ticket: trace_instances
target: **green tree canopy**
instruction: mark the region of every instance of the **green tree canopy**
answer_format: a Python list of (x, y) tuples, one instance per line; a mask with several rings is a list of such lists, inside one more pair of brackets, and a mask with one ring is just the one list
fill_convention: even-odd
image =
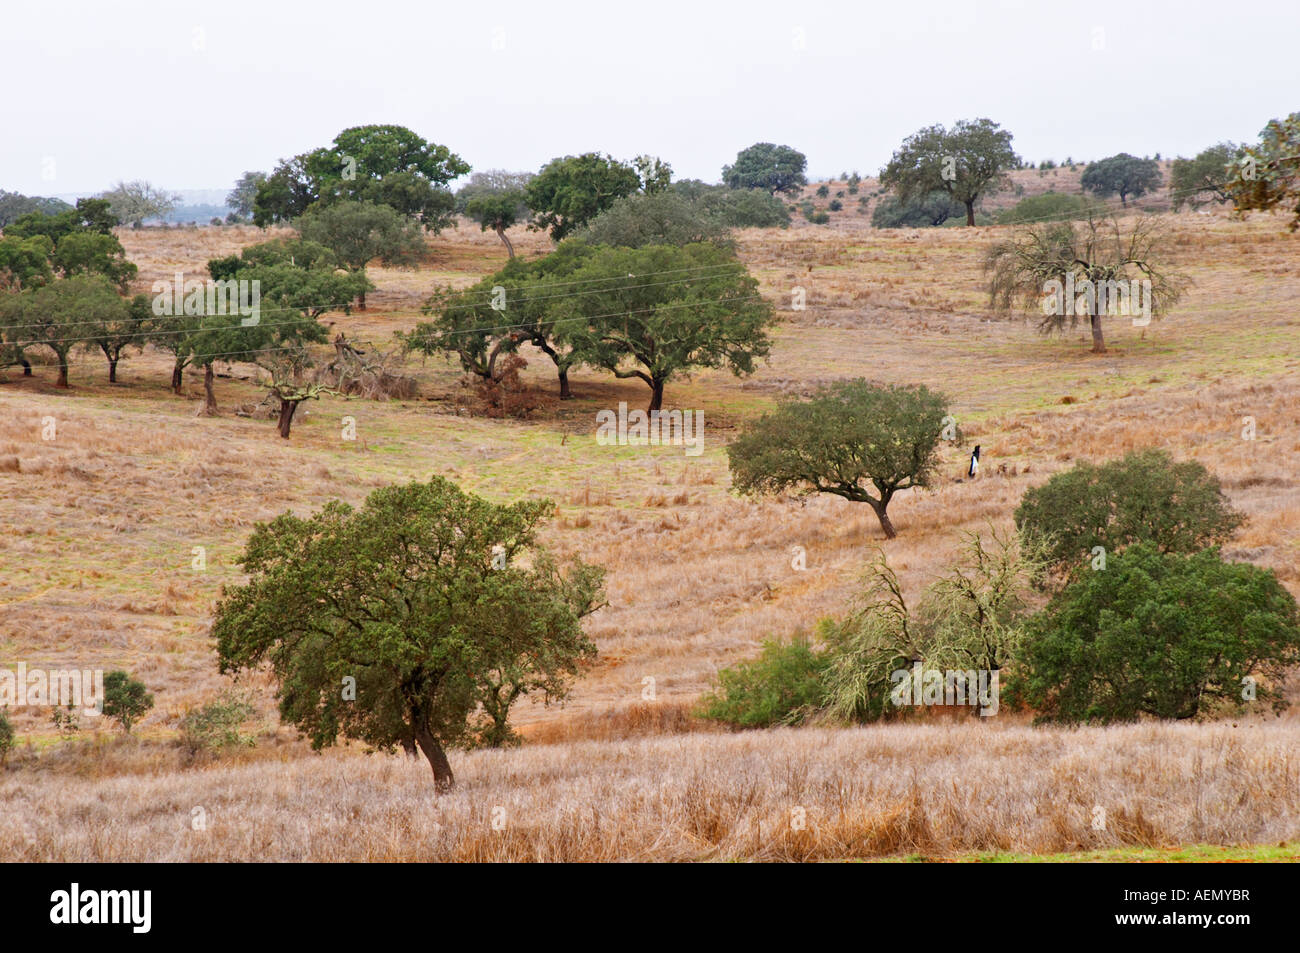
[(729, 187), (735, 189), (761, 189), (771, 194), (798, 192), (801, 187), (807, 185), (805, 173), (807, 164), (806, 155), (791, 147), (760, 141), (740, 151), (734, 163), (723, 167), (722, 174), (723, 182)]
[(1108, 158), (1089, 163), (1081, 177), (1080, 184), (1083, 189), (1101, 197), (1118, 194), (1124, 207), (1129, 196), (1140, 197), (1159, 188), (1163, 180), (1158, 163), (1150, 159), (1142, 159), (1126, 153), (1121, 153)]
[(52, 263), (65, 278), (81, 274), (99, 274), (109, 279), (124, 294), (138, 272), (137, 266), (125, 258), (125, 250), (115, 235), (86, 230), (73, 232), (60, 238), (52, 256)]
[(464, 214), (480, 225), (481, 230), (485, 231), (490, 228), (496, 233), (506, 248), (511, 259), (515, 257), (514, 248), (506, 233), (507, 229), (526, 219), (528, 215), (525, 193), (521, 190), (507, 190), (495, 192), (480, 192), (470, 197), (465, 203)]
[(226, 197), (226, 205), (232, 209), (234, 214), (244, 219), (251, 219), (254, 213), (258, 190), (268, 177), (265, 172), (257, 171), (247, 171), (242, 174)]
[(381, 750), (421, 751), (429, 760), (439, 792), (455, 783), (446, 748), (509, 741), (508, 711), (515, 699), (532, 693), (549, 700), (562, 698), (582, 661), (596, 652), (581, 628), (581, 618), (602, 604), (602, 570), (575, 560), (564, 573), (535, 541), (539, 527), (555, 510), (546, 499), (498, 505), (467, 493), (439, 476), (429, 482), (376, 489), (359, 510), (335, 500), (307, 519), (287, 514), (254, 529), (240, 561), (250, 582), (225, 589), (216, 609), (214, 627), (221, 672), (233, 672), (268, 663), (279, 683), (280, 716), (303, 731), (317, 748), (334, 744), (339, 736), (361, 740)]
[(79, 199), (74, 208), (56, 214), (34, 213), (23, 216), (4, 228), (5, 237), (18, 237), (27, 238), (39, 235), (46, 235), (55, 246), (64, 237), (75, 232), (89, 231), (109, 235), (120, 222), (113, 213), (107, 200), (98, 197), (95, 199)]
[(124, 733), (129, 733), (134, 724), (144, 717), (154, 705), (154, 698), (142, 681), (133, 678), (125, 671), (120, 670), (107, 673), (104, 677), (104, 687), (103, 714), (117, 721)]
[(584, 363), (612, 372), (616, 377), (641, 379), (652, 391), (648, 412), (661, 410), (666, 382), (697, 367), (724, 368), (739, 376), (752, 373), (757, 360), (766, 357), (771, 346), (766, 332), (773, 319), (772, 306), (759, 295), (757, 282), (731, 250), (707, 242), (682, 246), (650, 245), (640, 248), (599, 247), (564, 279), (581, 292), (552, 297), (548, 311), (551, 320), (565, 328), (564, 335)]
[(74, 277), (54, 280), (48, 284), (17, 294), (0, 295), (0, 338), (20, 350), (27, 347), (46, 346), (56, 355), (59, 369), (57, 387), (68, 387), (69, 355), (75, 347), (90, 340), (99, 328), (128, 319), (128, 306), (105, 277), (94, 275), (79, 275)]
[(1207, 148), (1196, 155), (1194, 159), (1178, 158), (1173, 161), (1170, 176), (1170, 187), (1172, 206), (1176, 212), (1185, 205), (1197, 208), (1210, 202), (1223, 203), (1229, 200), (1228, 185), (1238, 160), (1244, 153), (1242, 146), (1229, 142), (1223, 142)]
[(1271, 571), (1248, 564), (1223, 562), (1217, 548), (1189, 554), (1163, 553), (1148, 542), (1133, 545), (1108, 561), (1104, 570), (1080, 574), (1029, 624), (1016, 691), (1048, 720), (1109, 722), (1134, 720), (1143, 715), (1176, 719), (1196, 718), (1210, 703), (1238, 708), (1246, 701), (1272, 702), (1277, 709), (1286, 703), (1280, 691), (1286, 668), (1300, 662), (1300, 618), (1295, 600)]
[[(302, 239), (329, 248), (344, 268), (364, 276), (367, 263), (377, 258), (387, 265), (410, 265), (418, 262), (425, 252), (424, 241), (418, 228), (390, 206), (363, 201), (344, 201), (328, 205), (313, 207), (299, 219), (298, 226)], [(365, 310), (365, 290), (358, 297), (358, 309)]]
[(534, 213), (532, 228), (548, 230), (553, 240), (558, 242), (586, 224), (619, 199), (636, 191), (641, 184), (638, 174), (633, 168), (608, 156), (592, 153), (553, 159), (526, 185), (526, 202)]
[(28, 289), (49, 283), (53, 278), (52, 259), (54, 246), (50, 238), (44, 235), (36, 235), (27, 238), (7, 235), (0, 237), (0, 291), (7, 290)]
[(1259, 143), (1244, 147), (1242, 155), (1236, 162), (1227, 189), (1237, 213), (1253, 210), (1265, 211), (1280, 207), (1295, 214), (1288, 227), (1292, 232), (1300, 228), (1300, 111), (1279, 120), (1271, 120), (1261, 132)]
[(1164, 451), (1153, 448), (1132, 452), (1119, 459), (1097, 465), (1085, 461), (1051, 477), (1047, 482), (1026, 492), (1015, 513), (1017, 526), (1051, 540), (1049, 555), (1056, 568), (1066, 570), (1090, 565), (1094, 547), (1101, 546), (1110, 555), (1136, 543), (1149, 543), (1160, 553), (1190, 553), (1227, 540), (1244, 521), (1244, 516), (1230, 507), (1218, 480), (1195, 460), (1177, 461)]
[(58, 198), (34, 196), (29, 197), (16, 192), (0, 191), (0, 228), (4, 228), (24, 216), (32, 214), (54, 215), (73, 209), (71, 205)]
[(880, 186), (891, 190), (902, 203), (941, 190), (966, 208), (968, 226), (975, 226), (975, 206), (980, 199), (1010, 185), (1007, 171), (1018, 167), (1021, 161), (1012, 148), (1012, 134), (987, 118), (958, 121), (950, 131), (940, 124), (922, 129), (906, 139), (880, 174)]
[(469, 165), (446, 147), (428, 141), (404, 126), (393, 125), (366, 125), (343, 130), (329, 147), (320, 148), (282, 161), (258, 188), (254, 203), (254, 223), (261, 225), (297, 219), (315, 203), (366, 202), (388, 206), (403, 216), (419, 220), (427, 230), (437, 231), (449, 224), (455, 201), (446, 185), (469, 170)]
[(563, 296), (580, 290), (567, 278), (594, 254), (594, 249), (580, 241), (569, 239), (560, 242), (553, 253), (533, 260), (511, 259), (504, 267), (467, 289), (439, 288), (426, 302), (422, 310), (433, 319), (418, 323), (412, 331), (401, 336), (407, 347), (428, 354), (451, 354), (458, 358), (463, 370), (488, 380), (500, 380), (500, 358), (527, 342), (539, 348), (555, 363), (559, 378), (561, 400), (572, 397), (568, 373), (583, 357), (573, 349), (570, 331), (577, 329), (573, 320), (557, 321), (552, 304)]
[(652, 244), (667, 245), (683, 245), (701, 242), (720, 242), (726, 240), (727, 230), (720, 220), (700, 203), (694, 203), (672, 191), (659, 191), (652, 194), (637, 193), (618, 200), (592, 220), (577, 236), (592, 244), (637, 248)]
[(727, 449), (734, 489), (745, 495), (777, 494), (791, 489), (804, 493), (828, 493), (872, 506), (888, 539), (897, 535), (886, 510), (900, 490), (930, 486), (938, 461), (938, 446), (948, 412), (946, 398), (922, 386), (879, 385), (861, 379), (835, 383), (823, 389), (808, 401), (785, 401), (750, 425)]

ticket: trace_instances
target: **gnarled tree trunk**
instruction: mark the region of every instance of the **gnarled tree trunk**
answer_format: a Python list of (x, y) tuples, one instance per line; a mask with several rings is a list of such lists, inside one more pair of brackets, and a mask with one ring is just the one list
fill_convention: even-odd
[(214, 389), (214, 373), (213, 364), (204, 364), (204, 380), (205, 402), (201, 412), (202, 416), (215, 416), (218, 412)]
[(439, 794), (449, 792), (454, 786), (454, 776), (445, 753), (439, 741), (434, 735), (423, 729), (417, 729), (415, 733), (417, 744), (426, 757), (431, 766), (435, 781), (435, 789)]
[(1095, 313), (1090, 316), (1090, 324), (1093, 343), (1092, 352), (1099, 354), (1106, 353), (1106, 347), (1103, 334), (1102, 321), (1102, 315), (1098, 309), (1094, 309)]
[(282, 438), (288, 439), (290, 435), (291, 422), (298, 406), (301, 401), (291, 400), (281, 398), (278, 425), (279, 433)]
[(507, 236), (504, 228), (498, 227), (495, 230), (501, 240), (505, 245), (507, 249), (509, 257), (512, 259), (516, 256), (512, 244)]

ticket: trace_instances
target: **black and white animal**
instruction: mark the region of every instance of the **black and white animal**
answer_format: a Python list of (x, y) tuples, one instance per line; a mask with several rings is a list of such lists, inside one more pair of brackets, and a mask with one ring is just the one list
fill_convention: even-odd
[(976, 444), (971, 456), (968, 472), (968, 476), (972, 478), (976, 477), (979, 469), (980, 454), (981, 450), (980, 446)]

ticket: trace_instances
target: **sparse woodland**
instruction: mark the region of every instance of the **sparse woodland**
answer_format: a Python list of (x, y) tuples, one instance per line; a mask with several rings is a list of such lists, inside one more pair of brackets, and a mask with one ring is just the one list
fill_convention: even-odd
[[(802, 152), (766, 141), (741, 150), (715, 183), (679, 179), (659, 156), (565, 155), (532, 172), (474, 169), (450, 148), (400, 126), (362, 126), (236, 182), (225, 223), (183, 228), (150, 225), (175, 199), (142, 181), (76, 203), (0, 192), (0, 664), (111, 671), (110, 719), (0, 709), (0, 839), (14, 860), (789, 860), (1277, 844), (1300, 839), (1300, 557), (1300, 253), (1295, 238), (1297, 120), (1271, 122), (1256, 144), (1221, 143), (1192, 158), (1116, 156), (1031, 164), (1015, 153), (1012, 134), (987, 118), (919, 129), (876, 175), (810, 179)], [(704, 450), (596, 441), (598, 411), (693, 412)], [(925, 668), (999, 674), (1002, 694), (991, 715), (947, 702), (903, 705)], [(203, 805), (212, 825), (200, 838), (156, 804)], [(1092, 290), (1108, 282), (1146, 290), (1118, 306)]]

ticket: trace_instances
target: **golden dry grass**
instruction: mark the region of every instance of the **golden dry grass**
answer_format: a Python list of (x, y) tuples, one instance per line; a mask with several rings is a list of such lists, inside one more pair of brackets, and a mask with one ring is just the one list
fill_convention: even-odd
[[(560, 504), (547, 544), (608, 566), (610, 605), (589, 623), (601, 655), (564, 708), (520, 705), (517, 719), (531, 744), (522, 751), (453, 757), (463, 780), (527, 801), (573, 758), (614, 784), (600, 766), (623, 749), (657, 787), (659, 743), (742, 776), (753, 762), (788, 760), (802, 744), (846, 753), (866, 737), (901, 759), (924, 726), (845, 735), (789, 733), (744, 737), (676, 733), (704, 727), (684, 715), (719, 667), (754, 653), (762, 639), (809, 627), (819, 616), (841, 611), (872, 548), (883, 545), (908, 591), (915, 592), (952, 559), (963, 530), (1006, 524), (1023, 491), (1079, 458), (1104, 459), (1151, 444), (1205, 461), (1250, 519), (1227, 553), (1275, 569), (1292, 592), (1300, 593), (1300, 253), (1279, 216), (1256, 216), (1245, 222), (1186, 214), (1169, 218), (1176, 264), (1197, 282), (1176, 312), (1144, 329), (1110, 324), (1111, 353), (1098, 358), (1077, 338), (1042, 338), (1025, 320), (990, 317), (982, 290), (979, 257), (1005, 230), (993, 228), (874, 232), (859, 215), (819, 228), (741, 232), (739, 250), (777, 306), (786, 310), (795, 284), (808, 290), (808, 311), (783, 313), (771, 361), (749, 380), (709, 371), (668, 385), (668, 404), (705, 413), (705, 454), (691, 458), (674, 448), (602, 448), (593, 442), (596, 410), (646, 400), (645, 388), (582, 369), (573, 375), (576, 400), (543, 408), (532, 421), (490, 420), (458, 414), (460, 372), (443, 360), (413, 361), (421, 397), (387, 402), (325, 400), (305, 406), (287, 443), (269, 421), (229, 413), (263, 396), (248, 366), (219, 367), (220, 418), (195, 418), (200, 382), (187, 379), (187, 398), (170, 394), (167, 358), (154, 352), (128, 358), (114, 387), (95, 355), (78, 356), (70, 392), (57, 391), (49, 367), (28, 379), (0, 371), (0, 659), (35, 666), (126, 667), (149, 683), (159, 704), (139, 730), (148, 739), (170, 738), (185, 710), (221, 690), (206, 626), (220, 584), (242, 578), (233, 562), (252, 524), (290, 508), (305, 512), (336, 496), (356, 503), (378, 485), (442, 474), (494, 500), (547, 494)], [(932, 491), (902, 495), (890, 510), (901, 535), (885, 544), (871, 511), (835, 499), (744, 501), (731, 496), (723, 447), (740, 423), (787, 395), (852, 376), (930, 384), (948, 392), (969, 445), (946, 449), (943, 477)], [(257, 772), (280, 772), (324, 798), (354, 774), (378, 798), (379, 783), (396, 785), (370, 845), (330, 848), (408, 857), (407, 848), (385, 846), (414, 798), (427, 805), (421, 769), (345, 752), (304, 760), (299, 746), (276, 749), (276, 765), (248, 764), (161, 775), (149, 784), (173, 792), (219, 777), (232, 806), (242, 783), (252, 827), (211, 855), (195, 844), (191, 856), (233, 856), (283, 824), (309, 830), (307, 807), (273, 821)], [(410, 327), (425, 293), (436, 283), (469, 284), (505, 259), (496, 236), (463, 226), (431, 242), (430, 261), (418, 270), (371, 270), (378, 287), (365, 314), (328, 316), (351, 338), (385, 344), (393, 330)], [(128, 253), (141, 267), (140, 286), (266, 237), (256, 228), (124, 231)], [(1141, 738), (1143, 729), (1073, 735), (1014, 728), (1025, 758), (1041, 747), (1042, 790), (1054, 790), (1052, 759), (1066, 738)], [(26, 817), (54, 782), (29, 766), (6, 778), (0, 799)], [(672, 825), (628, 856), (720, 856), (757, 849), (758, 841), (732, 840), (726, 850), (687, 849)], [(507, 842), (526, 855), (545, 834), (538, 832), (445, 847), (449, 856), (478, 856)], [(1253, 834), (1223, 827), (1224, 836), (1269, 837), (1292, 821), (1266, 798)], [(172, 856), (186, 843), (149, 826), (126, 848)], [(1231, 736), (1295, 743), (1296, 718)], [(555, 384), (545, 356), (530, 351), (526, 380), (551, 391)], [(984, 447), (983, 478), (957, 483), (971, 442)], [(88, 842), (45, 840), (35, 856), (81, 856)], [(49, 724), (21, 713), (18, 730), (43, 745), (54, 741)], [(1222, 729), (1170, 728), (1188, 753)], [(512, 238), (525, 255), (544, 251), (545, 238), (518, 228)], [(254, 679), (265, 721), (274, 721), (271, 685)], [(1186, 825), (1161, 815), (1161, 837), (1194, 837)], [(357, 441), (341, 439), (344, 415), (357, 418)], [(592, 857), (634, 844), (614, 834)], [(1244, 416), (1256, 418), (1257, 440), (1240, 439)], [(45, 416), (58, 420), (57, 439), (40, 439)], [(792, 548), (806, 549), (807, 570), (791, 568)], [(595, 843), (552, 813), (574, 842)], [(1041, 832), (1020, 843), (1058, 850)], [(207, 569), (190, 569), (198, 546), (205, 549)], [(1265, 757), (1246, 740), (1241, 758)], [(595, 779), (583, 803), (598, 808)], [(120, 799), (139, 778), (122, 777)], [(93, 781), (76, 796), (91, 804)], [(642, 696), (652, 683), (658, 709)], [(841, 856), (823, 845), (812, 856)]]
[(1071, 730), (966, 722), (945, 726), (881, 726), (836, 731), (788, 730), (740, 734), (694, 734), (477, 752), (457, 759), (458, 787), (448, 796), (434, 797), (426, 763), (394, 756), (328, 755), (91, 778), (60, 774), (0, 773), (0, 835), (9, 859), (31, 861), (514, 861), (717, 860), (802, 861), (981, 851), (1046, 853), (1131, 846), (1164, 847), (1185, 843), (1274, 844), (1300, 837), (1297, 791), (1300, 763), (1294, 725), (1153, 725)]

